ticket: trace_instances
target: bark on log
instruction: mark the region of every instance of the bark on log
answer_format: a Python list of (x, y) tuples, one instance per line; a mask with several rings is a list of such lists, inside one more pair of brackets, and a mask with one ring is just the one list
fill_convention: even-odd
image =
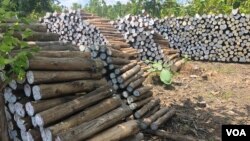
[(129, 85), (129, 83), (130, 83), (136, 80), (141, 77), (141, 76), (143, 73), (143, 71), (141, 71), (139, 72), (130, 78), (126, 80), (126, 81), (121, 84), (120, 83), (120, 88), (122, 88), (122, 89)]
[(40, 133), (39, 129), (35, 128), (30, 130), (27, 132), (27, 137), (28, 141), (42, 141), (41, 133)]
[(103, 130), (108, 128), (112, 126), (123, 119), (123, 118), (127, 117), (132, 114), (132, 111), (125, 105), (122, 107), (120, 107), (98, 118), (89, 122), (85, 123), (84, 123), (65, 132), (60, 133), (57, 138), (56, 141), (65, 141), (74, 139), (76, 141), (84, 140)]
[(134, 103), (131, 103), (129, 106), (131, 110), (135, 110), (142, 107), (144, 105), (153, 99), (152, 97), (149, 97), (145, 99)]
[(141, 66), (137, 65), (131, 69), (127, 71), (122, 74), (120, 74), (122, 75), (117, 78), (119, 83), (122, 83), (130, 78), (135, 74), (139, 72), (141, 68), (139, 67)]
[(50, 133), (48, 136), (49, 141), (52, 141), (56, 135), (57, 134), (61, 132), (65, 131), (82, 123), (90, 121), (106, 113), (115, 109), (121, 105), (121, 101), (120, 97), (117, 96), (115, 97), (104, 100), (101, 102), (91, 107), (90, 107), (83, 111), (61, 122), (52, 126), (49, 127), (45, 130), (50, 130), (46, 133)]
[(74, 71), (97, 71), (102, 69), (103, 68), (103, 64), (101, 60), (96, 60), (81, 58), (54, 58), (38, 57), (34, 57), (29, 60), (29, 69), (34, 70), (55, 70)]
[(123, 141), (142, 141), (144, 138), (144, 134), (140, 132), (140, 133), (137, 134), (126, 138), (126, 139), (121, 140)]
[(141, 128), (144, 129), (145, 129), (153, 122), (166, 113), (168, 110), (166, 107), (162, 107), (161, 109), (154, 114), (149, 117), (145, 119), (143, 119), (143, 121), (139, 124), (141, 124)]
[(126, 65), (125, 65), (122, 67), (118, 69), (115, 69), (115, 74), (121, 74), (129, 70), (133, 67), (136, 66), (137, 62), (136, 64), (136, 61), (130, 63)]
[(26, 78), (29, 84), (40, 84), (44, 83), (47, 84), (49, 83), (64, 82), (76, 80), (80, 80), (95, 79), (100, 79), (102, 78), (102, 74), (101, 72), (97, 72), (83, 71), (46, 71), (28, 71), (26, 74)]
[(160, 100), (159, 99), (155, 99), (153, 100), (152, 100), (148, 103), (145, 105), (140, 109), (134, 113), (134, 116), (138, 119), (142, 117), (144, 115), (149, 111), (159, 104), (160, 102)]
[(150, 97), (154, 94), (152, 93), (154, 92), (150, 91), (142, 95), (138, 96), (136, 96), (132, 95), (127, 98), (127, 102), (130, 104), (134, 102), (139, 101), (146, 98)]
[(69, 82), (53, 84), (44, 84), (36, 85), (32, 87), (33, 97), (36, 100), (45, 99), (50, 98), (63, 96), (81, 92), (89, 92), (97, 88), (106, 84), (107, 83), (106, 80), (102, 79), (100, 80), (81, 80)]
[(49, 109), (45, 111), (39, 113), (35, 115), (36, 123), (41, 127), (45, 126), (49, 125), (49, 124), (61, 119), (72, 114), (81, 110), (107, 97), (112, 95), (112, 91), (107, 85), (99, 88), (94, 91), (91, 92), (86, 95), (80, 97), (74, 100), (68, 102)]
[[(50, 33), (38, 32), (32, 32), (32, 35), (24, 39), (24, 41), (58, 41), (59, 39), (59, 35), (54, 33)], [(22, 33), (20, 32), (14, 32), (14, 37), (19, 38), (17, 39), (22, 39)]]
[(139, 88), (135, 90), (134, 89), (133, 95), (135, 96), (139, 96), (144, 94), (152, 89), (152, 87), (150, 86), (143, 86)]
[(146, 113), (142, 118), (147, 118), (152, 115), (156, 113), (160, 108), (162, 106), (158, 105), (151, 110)]
[(75, 57), (84, 58), (91, 58), (91, 56), (89, 52), (73, 51), (39, 51), (39, 52), (34, 54), (34, 56), (39, 57), (43, 57), (58, 58), (71, 58)]
[(182, 135), (174, 133), (170, 133), (164, 130), (158, 130), (154, 131), (150, 130), (146, 130), (146, 133), (149, 133), (160, 137), (169, 139), (175, 141), (204, 141), (202, 140), (193, 138), (193, 137), (185, 135)]
[(88, 141), (112, 141), (121, 140), (126, 138), (139, 132), (140, 129), (139, 128), (138, 121), (134, 120), (131, 120), (124, 123), (119, 124), (111, 128), (104, 131), (99, 134), (95, 135), (96, 136), (87, 140)]
[[(45, 24), (36, 23), (28, 24), (19, 23), (18, 28), (19, 26), (18, 30), (25, 31), (23, 30), (30, 29), (37, 32), (47, 32), (47, 28)], [(6, 32), (8, 28), (14, 26), (14, 24), (12, 23), (2, 23), (4, 24), (0, 24), (0, 30), (1, 30), (0, 32)]]
[(150, 126), (152, 130), (156, 130), (165, 122), (173, 116), (175, 115), (176, 111), (175, 109), (171, 109), (171, 110), (166, 113), (166, 114), (159, 118), (155, 121), (152, 123), (151, 122), (151, 126)]
[(181, 68), (186, 61), (185, 59), (182, 59), (178, 61), (173, 64), (170, 68), (173, 72), (177, 72), (180, 71)]
[(80, 96), (67, 96), (65, 97), (61, 97), (53, 99), (44, 100), (36, 101), (32, 101), (25, 104), (25, 108), (27, 113), (29, 116), (33, 116), (35, 114), (43, 111), (56, 106), (72, 100)]

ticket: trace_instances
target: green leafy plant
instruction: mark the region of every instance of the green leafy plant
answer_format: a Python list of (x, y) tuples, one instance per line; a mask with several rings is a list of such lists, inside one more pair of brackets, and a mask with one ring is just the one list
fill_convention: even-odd
[[(31, 52), (33, 52), (37, 50), (37, 48), (30, 48), (29, 46), (24, 40), (32, 35), (33, 33), (30, 29), (26, 29), (23, 31), (21, 31), (19, 21), (23, 21), (21, 22), (26, 23), (29, 21), (24, 18), (20, 19), (17, 18), (15, 13), (10, 11), (6, 11), (4, 8), (0, 8), (0, 24), (3, 25), (7, 25), (0, 28), (2, 33), (0, 33), (0, 70), (1, 80), (4, 81), (8, 81), (11, 79), (15, 78), (19, 80), (20, 80), (24, 79), (25, 73), (25, 69), (27, 69), (28, 65), (28, 58), (31, 54)], [(14, 18), (12, 17), (16, 17), (13, 23), (9, 24), (6, 23), (10, 20)], [(17, 38), (19, 33), (21, 37)]]
[(151, 67), (148, 71), (151, 72), (157, 72), (158, 75), (159, 73), (159, 77), (162, 82), (167, 85), (171, 85), (172, 83), (172, 79), (174, 74), (173, 73), (170, 69), (170, 64), (166, 63), (168, 62), (161, 63), (163, 62), (154, 62), (147, 60), (148, 61), (145, 61), (149, 63)]

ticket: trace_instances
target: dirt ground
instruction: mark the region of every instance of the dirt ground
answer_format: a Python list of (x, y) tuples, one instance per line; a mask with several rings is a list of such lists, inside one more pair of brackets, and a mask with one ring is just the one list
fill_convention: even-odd
[[(170, 107), (174, 107), (178, 110), (176, 116), (166, 123), (163, 128), (171, 133), (174, 133), (191, 136), (196, 139), (200, 139), (208, 141), (214, 141), (221, 140), (221, 124), (250, 124), (250, 64), (237, 64), (219, 63), (197, 62), (190, 62), (192, 61), (186, 63), (182, 70), (174, 76), (173, 83), (171, 86), (166, 86), (162, 84), (158, 78), (153, 75), (149, 76), (146, 82), (153, 85), (155, 89), (153, 89), (155, 97), (159, 97), (163, 105)], [(149, 140), (166, 140), (154, 137)]]

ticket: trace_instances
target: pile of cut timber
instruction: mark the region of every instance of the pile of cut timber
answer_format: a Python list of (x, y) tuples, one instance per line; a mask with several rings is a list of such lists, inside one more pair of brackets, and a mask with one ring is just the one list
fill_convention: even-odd
[[(98, 45), (102, 45), (106, 44), (106, 40), (97, 28), (93, 26), (86, 22), (82, 19), (80, 11), (68, 11), (70, 12), (60, 13), (47, 13), (45, 17), (43, 17), (40, 21), (41, 23), (46, 24), (48, 33), (49, 32), (56, 33), (60, 36), (60, 41), (73, 43), (71, 44), (76, 45), (81, 48), (79, 49), (82, 51), (87, 50), (86, 46), (98, 44)], [(89, 15), (84, 14), (87, 16)]]
[(231, 15), (225, 15), (221, 14), (217, 15), (203, 15), (201, 16), (197, 15), (194, 17), (167, 17), (163, 19), (159, 20), (155, 20), (154, 28), (159, 34), (163, 35), (165, 39), (169, 41), (171, 48), (179, 49), (182, 55), (187, 55), (191, 58), (198, 60), (220, 61), (225, 62), (250, 62), (250, 15), (240, 14), (238, 10), (233, 10)]
[(156, 62), (161, 61), (163, 61), (164, 56), (160, 46), (156, 41), (155, 43), (154, 36), (155, 32), (153, 28), (154, 22), (153, 18), (149, 17), (150, 16), (144, 13), (142, 15), (134, 16), (128, 15), (123, 18), (119, 19), (118, 20), (113, 22), (114, 27), (120, 31), (123, 35), (127, 42), (134, 48), (138, 50), (140, 59), (144, 61), (148, 60)]

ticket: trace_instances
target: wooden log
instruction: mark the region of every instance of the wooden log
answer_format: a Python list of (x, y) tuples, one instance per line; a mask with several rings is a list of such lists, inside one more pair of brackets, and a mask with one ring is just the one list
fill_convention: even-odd
[(133, 91), (133, 95), (135, 96), (139, 96), (144, 94), (152, 89), (152, 86), (143, 86), (139, 88), (137, 88), (137, 89)]
[(23, 131), (27, 131), (28, 129), (32, 128), (32, 126), (31, 117), (25, 116), (27, 117), (22, 118), (18, 118), (18, 120), (16, 122), (19, 129)]
[(136, 65), (136, 66), (129, 70), (120, 75), (117, 79), (119, 83), (122, 83), (127, 80), (140, 71), (140, 69), (141, 69), (139, 65)]
[(131, 82), (136, 80), (141, 77), (141, 76), (143, 73), (143, 71), (141, 71), (139, 72), (127, 80), (121, 84), (120, 83), (120, 88), (122, 88), (122, 89), (129, 85), (130, 82), (131, 84)]
[(135, 135), (133, 135), (122, 140), (123, 141), (142, 141), (144, 138), (144, 134), (140, 132)]
[(133, 62), (129, 63), (130, 64), (125, 65), (122, 67), (118, 69), (115, 69), (115, 74), (121, 74), (129, 70), (137, 64), (134, 60)]
[(50, 130), (46, 132), (49, 133), (47, 136), (48, 139), (52, 141), (57, 134), (61, 132), (65, 131), (82, 123), (90, 121), (101, 116), (106, 113), (115, 109), (121, 105), (121, 101), (120, 97), (117, 96), (115, 97), (104, 100), (101, 102), (91, 107), (90, 107), (83, 111), (61, 122), (52, 126), (49, 127), (45, 130)]
[(138, 119), (142, 117), (144, 115), (150, 110), (154, 108), (153, 107), (157, 106), (160, 102), (160, 100), (158, 99), (154, 99), (152, 100), (148, 103), (145, 105), (140, 109), (134, 113), (134, 116)]
[[(37, 32), (36, 32), (32, 32), (32, 35), (24, 39), (24, 41), (58, 41), (59, 39), (59, 35), (54, 33)], [(14, 37), (15, 37), (22, 40), (22, 33), (20, 32), (14, 32)]]
[(32, 129), (27, 132), (26, 131), (27, 136), (27, 140), (30, 141), (42, 141), (42, 139), (39, 129), (35, 128), (33, 129)]
[[(18, 30), (19, 30), (23, 31), (27, 29), (31, 29), (32, 31), (41, 32), (47, 32), (47, 28), (45, 24), (35, 23), (27, 24), (19, 23), (18, 26)], [(8, 28), (12, 27), (15, 25), (12, 23), (2, 23), (4, 24), (0, 24), (0, 32), (6, 32)]]
[(65, 97), (61, 97), (52, 99), (36, 101), (27, 102), (25, 105), (25, 109), (28, 115), (30, 116), (34, 116), (34, 114), (41, 112), (48, 109), (64, 103), (72, 100), (80, 96), (67, 96)]
[(183, 65), (184, 63), (185, 65), (186, 60), (184, 59), (182, 59), (178, 61), (173, 64), (170, 68), (173, 72), (177, 72), (180, 71), (180, 70)]
[(109, 96), (111, 96), (112, 92), (112, 91), (107, 85), (99, 88), (94, 91), (91, 92), (86, 95), (80, 97), (71, 101), (65, 103), (54, 107), (47, 110), (41, 112), (35, 115), (36, 122), (38, 126), (42, 127), (45, 126), (45, 127), (51, 123), (52, 123), (63, 118), (81, 110)]
[(154, 114), (147, 118), (143, 119), (143, 120), (140, 124), (142, 125), (140, 125), (142, 129), (145, 129), (153, 122), (166, 113), (168, 110), (166, 107), (162, 107), (161, 109)]
[(164, 130), (157, 130), (155, 131), (151, 130), (147, 130), (144, 132), (151, 134), (164, 138), (165, 138), (175, 141), (185, 141), (183, 140), (188, 141), (201, 141), (203, 140), (193, 138), (193, 137), (185, 135), (182, 135), (174, 133), (170, 133)]
[(132, 95), (127, 98), (128, 105), (129, 104), (130, 104), (134, 102), (139, 101), (146, 98), (150, 97), (154, 94), (153, 93), (152, 91), (150, 91), (146, 92), (146, 93), (139, 96), (136, 96)]
[(79, 51), (79, 48), (76, 47), (71, 44), (67, 43), (65, 43), (57, 41), (41, 42), (33, 42), (29, 41), (31, 42), (27, 42), (29, 46), (34, 47), (39, 47), (40, 50), (45, 51), (67, 51), (65, 50), (72, 51)]
[(131, 110), (135, 110), (142, 107), (144, 105), (153, 99), (152, 97), (149, 97), (145, 99), (134, 103), (131, 103), (129, 106)]
[(145, 80), (146, 79), (142, 77), (142, 78), (139, 79), (130, 83), (127, 88), (128, 91), (131, 92), (135, 89), (142, 85), (142, 84)]
[(29, 60), (29, 69), (34, 70), (55, 70), (74, 71), (95, 71), (100, 70), (103, 68), (103, 64), (101, 60), (96, 60), (81, 58), (56, 58), (38, 57), (34, 57)]
[(130, 61), (130, 60), (117, 57), (108, 57), (107, 59), (107, 63), (118, 65), (125, 65), (129, 63)]
[(151, 124), (150, 126), (152, 130), (156, 130), (165, 122), (173, 116), (175, 115), (176, 111), (175, 109), (170, 109), (172, 110), (169, 110), (166, 114), (159, 118), (157, 120), (152, 123)]
[(82, 80), (67, 82), (63, 83), (49, 84), (44, 84), (36, 85), (32, 87), (33, 97), (36, 100), (46, 99), (48, 98), (59, 97), (68, 95), (81, 92), (89, 92), (97, 88), (106, 84), (107, 83), (106, 80), (102, 79), (100, 80)]
[(152, 115), (156, 113), (160, 108), (162, 106), (158, 105), (156, 106), (151, 110), (146, 113), (142, 118), (147, 118)]
[(59, 58), (71, 58), (75, 57), (84, 58), (90, 58), (91, 56), (89, 52), (73, 51), (39, 51), (38, 53), (34, 53), (34, 56), (39, 57), (44, 57)]
[(124, 123), (119, 124), (98, 134), (94, 137), (87, 140), (88, 141), (103, 141), (120, 140), (125, 139), (125, 138), (135, 134), (138, 133), (140, 129), (138, 125), (138, 121), (135, 120), (131, 120)]
[(81, 71), (44, 71), (29, 71), (26, 73), (26, 77), (29, 84), (39, 84), (46, 83), (44, 84), (53, 83), (64, 82), (76, 80), (80, 80), (97, 79), (101, 79), (102, 77), (102, 73), (100, 72)]
[(60, 133), (56, 139), (56, 141), (69, 140), (73, 139), (72, 138), (76, 141), (84, 140), (103, 130), (108, 128), (112, 126), (123, 119), (123, 118), (127, 117), (132, 114), (132, 111), (125, 105), (122, 107), (120, 107), (104, 115), (89, 122), (84, 123), (67, 131)]

